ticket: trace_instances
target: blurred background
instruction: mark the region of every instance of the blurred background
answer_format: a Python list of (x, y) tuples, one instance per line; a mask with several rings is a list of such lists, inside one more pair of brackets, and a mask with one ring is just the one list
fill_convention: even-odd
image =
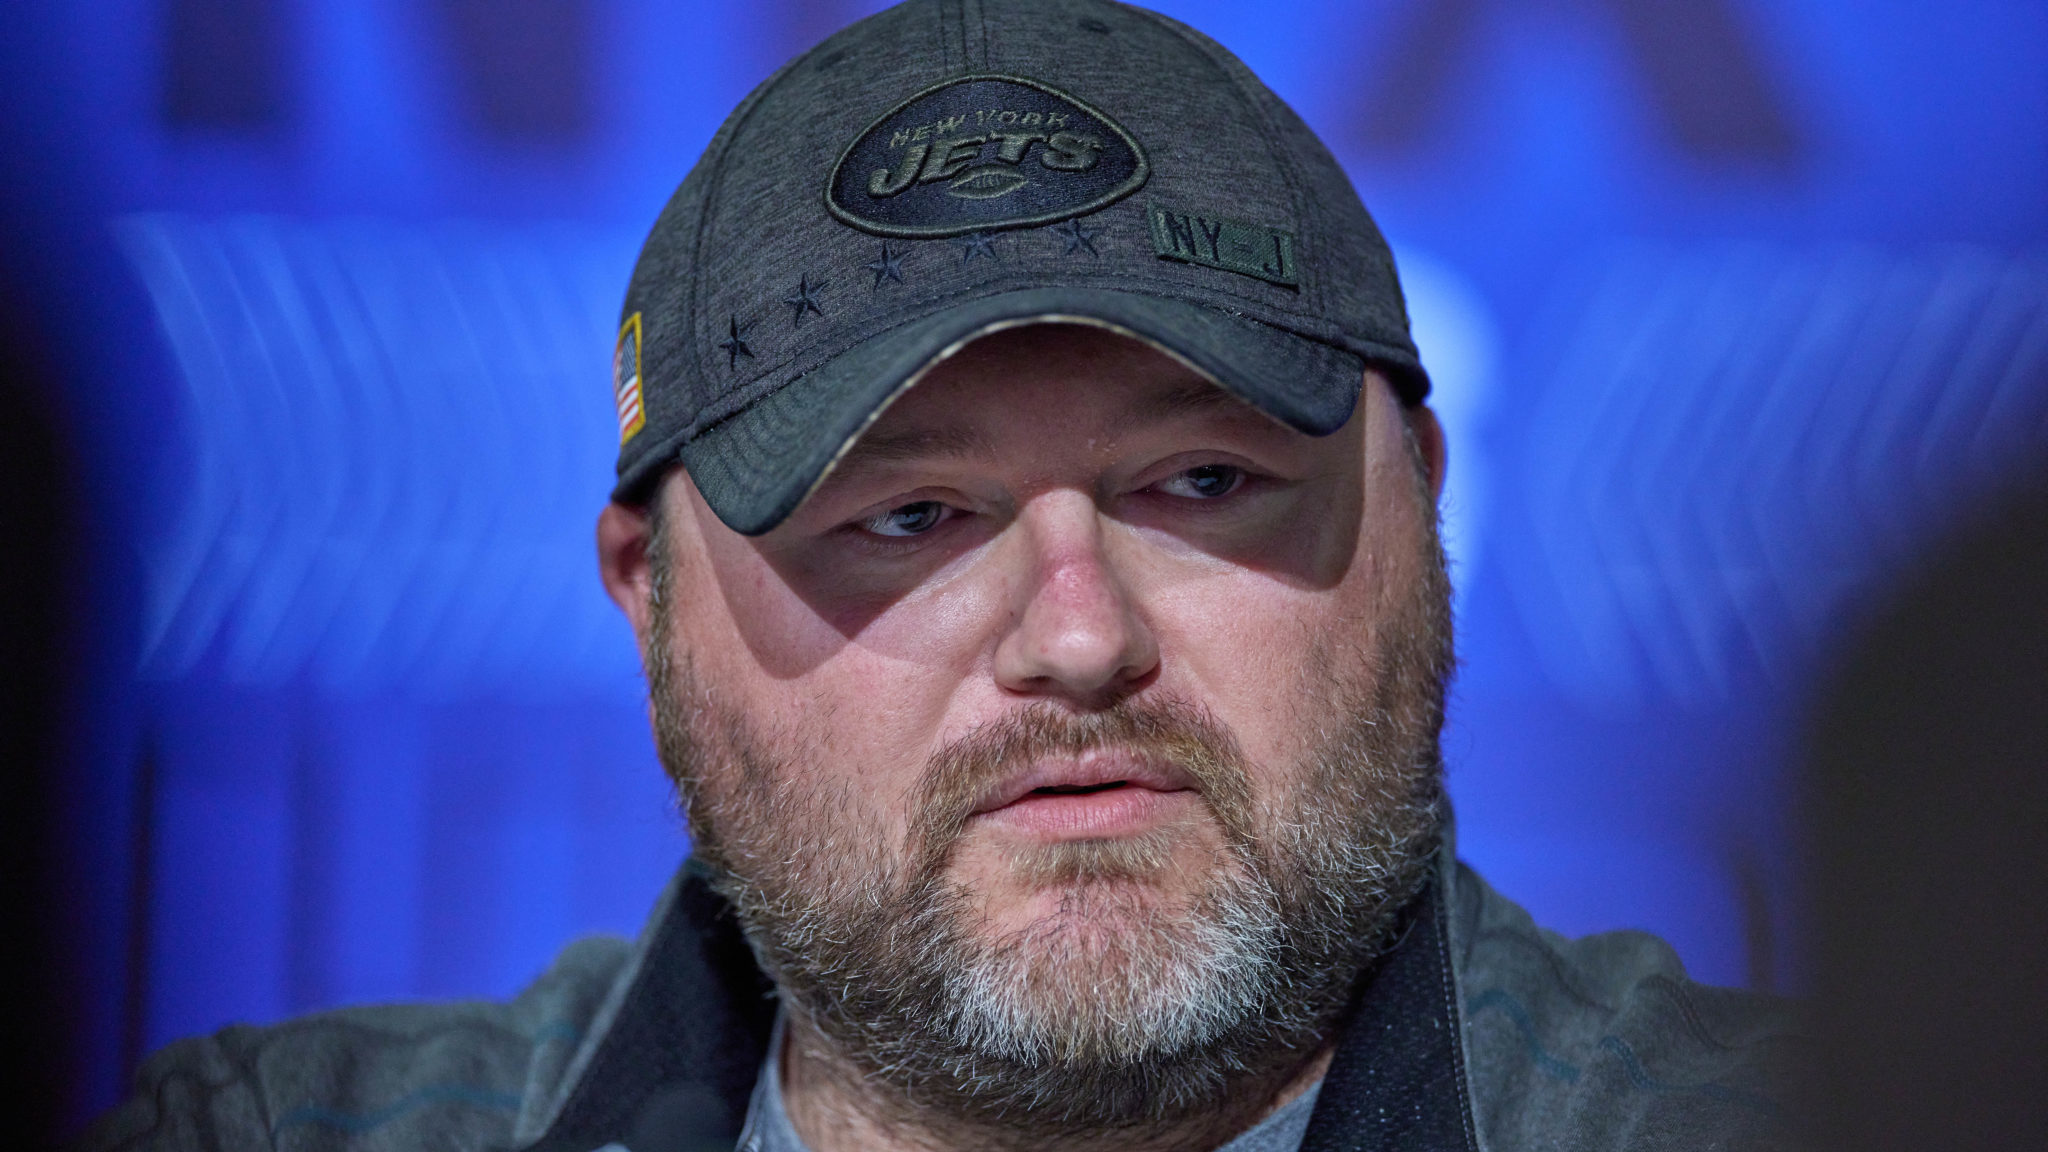
[[(0, 44), (0, 665), (10, 963), (21, 965), (9, 1034), (48, 1036), (51, 1056), (15, 1087), (67, 1132), (115, 1099), (138, 1057), (175, 1036), (363, 1000), (511, 995), (577, 933), (632, 933), (687, 846), (649, 741), (632, 641), (597, 584), (591, 538), (616, 445), (607, 374), (617, 308), (639, 239), (727, 110), (778, 64), (878, 4), (862, 0), (12, 0)], [(1642, 926), (1666, 937), (1700, 980), (1787, 991), (1803, 982), (1792, 764), (1825, 653), (1931, 539), (2048, 457), (2048, 4), (1826, 0), (1167, 0), (1157, 5), (1237, 51), (1331, 143), (1396, 249), (1453, 451), (1448, 508), (1463, 661), (1446, 742), (1463, 855), (1561, 932)]]

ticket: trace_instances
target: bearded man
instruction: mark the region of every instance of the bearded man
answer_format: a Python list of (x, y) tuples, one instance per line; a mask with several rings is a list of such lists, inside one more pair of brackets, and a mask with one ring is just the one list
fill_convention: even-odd
[(1668, 947), (1637, 933), (1568, 941), (1543, 930), (1454, 859), (1437, 742), (1452, 654), (1448, 582), (1435, 524), (1447, 456), (1387, 248), (1341, 170), (1295, 115), (1214, 42), (1155, 14), (1098, 0), (915, 0), (842, 31), (783, 69), (736, 109), (656, 223), (630, 282), (614, 364), (621, 437), (618, 485), (597, 526), (603, 580), (638, 632), (659, 751), (685, 802), (694, 851), (637, 944), (581, 943), (513, 1004), (359, 1009), (175, 1045), (144, 1071), (144, 1091), (98, 1130), (103, 1146), (456, 1147), (653, 1152), (737, 1141), (750, 1152), (1032, 1148), (1209, 1150), (1733, 1147), (1777, 1140), (1769, 1080), (1787, 1042), (1771, 1004), (1689, 982)]

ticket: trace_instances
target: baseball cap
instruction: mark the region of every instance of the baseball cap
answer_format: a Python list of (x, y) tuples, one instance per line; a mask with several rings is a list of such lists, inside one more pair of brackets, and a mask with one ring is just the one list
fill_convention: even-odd
[(1226, 50), (1194, 30), (1150, 11), (1102, 0), (910, 0), (845, 28), (769, 77), (732, 112), (658, 218), (638, 258), (624, 305), (613, 373), (621, 436), (614, 501), (640, 503), (679, 461), (718, 517), (741, 534), (766, 533), (793, 511), (888, 404), (945, 357), (987, 332), (1040, 321), (1098, 325), (1152, 344), (1277, 420), (1310, 435), (1330, 434), (1349, 419), (1368, 363), (1384, 371), (1408, 404), (1428, 394), (1390, 252), (1344, 172), (1301, 119)]

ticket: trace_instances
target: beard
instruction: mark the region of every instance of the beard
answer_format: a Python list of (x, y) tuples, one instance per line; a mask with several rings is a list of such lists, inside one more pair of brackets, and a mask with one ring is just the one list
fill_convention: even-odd
[[(1231, 731), (1198, 703), (1148, 692), (1089, 713), (1036, 703), (972, 731), (932, 756), (910, 801), (910, 834), (898, 844), (864, 805), (858, 770), (831, 765), (828, 734), (765, 733), (700, 679), (671, 637), (666, 546), (658, 531), (648, 679), (657, 746), (685, 802), (693, 848), (735, 909), (755, 954), (789, 1006), (867, 1079), (891, 1086), (906, 1116), (971, 1126), (994, 1145), (1001, 1134), (1029, 1132), (1034, 1145), (1172, 1124), (1215, 1110), (1247, 1085), (1280, 1080), (1330, 1040), (1359, 980), (1390, 940), (1400, 913), (1428, 881), (1443, 817), (1439, 735), (1452, 656), (1448, 580), (1433, 524), (1425, 526), (1419, 577), (1389, 604), (1370, 646), (1353, 637), (1312, 637), (1302, 720), (1312, 733), (1307, 754), (1267, 793)], [(951, 876), (954, 849), (987, 789), (1037, 760), (1106, 748), (1123, 750), (1185, 770), (1223, 835), (1214, 866), (1198, 874), (1173, 867), (1179, 825), (1131, 838), (1053, 843), (1011, 853), (1004, 861), (1010, 880), (1059, 895), (1056, 911), (1016, 931), (993, 931), (979, 894)]]

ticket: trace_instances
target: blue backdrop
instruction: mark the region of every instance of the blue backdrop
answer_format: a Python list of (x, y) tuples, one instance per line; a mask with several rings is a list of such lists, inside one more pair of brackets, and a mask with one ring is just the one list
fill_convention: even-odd
[[(0, 62), (9, 274), (32, 288), (60, 354), (62, 408), (90, 518), (83, 655), (67, 729), (63, 934), (75, 983), (74, 1117), (108, 1104), (138, 1054), (181, 1034), (366, 999), (511, 994), (575, 933), (632, 931), (686, 846), (647, 737), (633, 646), (595, 579), (591, 529), (610, 477), (609, 351), (616, 310), (640, 235), (727, 110), (777, 64), (875, 4), (816, 0), (716, 4), (630, 0), (14, 0)], [(1397, 249), (1453, 448), (1449, 507), (1463, 662), (1447, 744), (1464, 854), (1563, 932), (1641, 925), (1664, 934), (1702, 979), (1780, 988), (1798, 979), (1786, 777), (1793, 722), (1828, 642), (1902, 558), (2010, 471), (2048, 460), (2048, 6), (1809, 0), (1401, 0), (1244, 4), (1172, 0), (1160, 6), (1235, 49), (1332, 143)]]

